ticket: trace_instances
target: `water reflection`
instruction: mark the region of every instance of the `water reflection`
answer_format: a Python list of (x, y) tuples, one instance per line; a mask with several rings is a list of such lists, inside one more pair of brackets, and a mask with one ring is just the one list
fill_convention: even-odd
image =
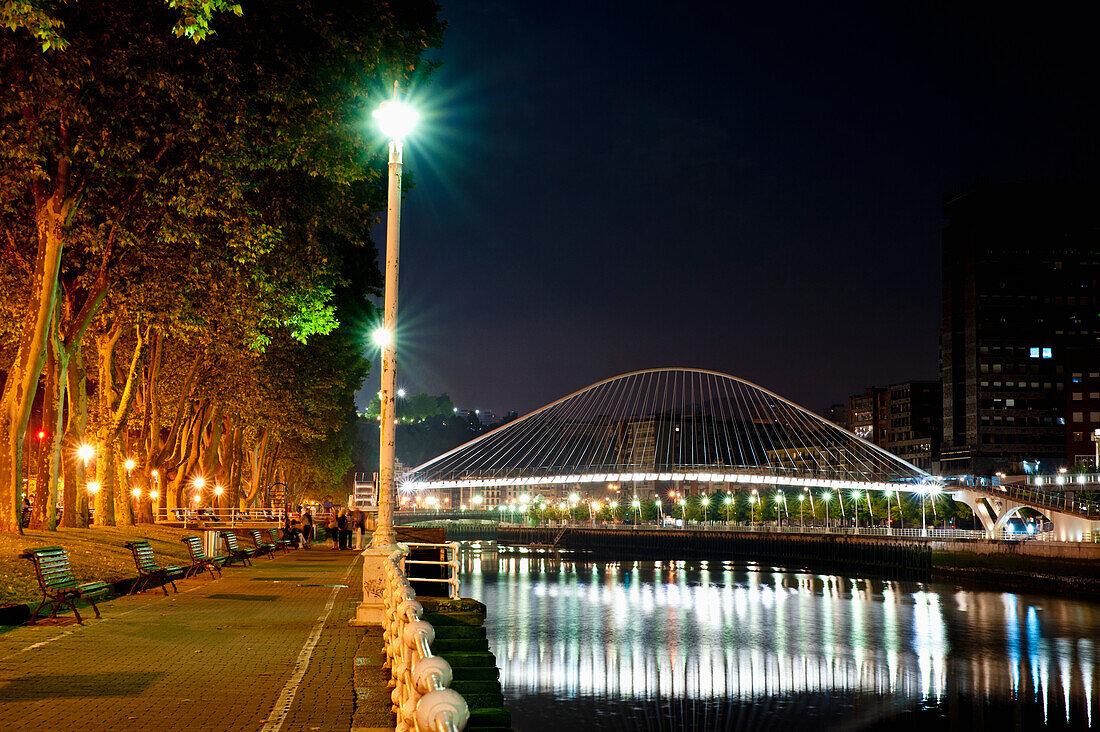
[(564, 719), (578, 729), (775, 728), (809, 722), (859, 729), (964, 719), (970, 727), (1092, 727), (1099, 605), (1066, 599), (958, 589), (952, 586), (841, 577), (708, 562), (585, 562), (554, 554), (488, 552), (465, 555), (463, 595), (480, 599), (489, 606), (489, 635), (518, 730), (560, 729)]

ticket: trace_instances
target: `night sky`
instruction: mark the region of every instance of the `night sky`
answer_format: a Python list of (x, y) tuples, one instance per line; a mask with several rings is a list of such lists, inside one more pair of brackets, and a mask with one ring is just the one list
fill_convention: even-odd
[[(937, 376), (942, 195), (972, 182), (1097, 182), (1098, 17), (1081, 2), (1067, 9), (967, 3), (763, 3), (443, 2), (448, 29), (432, 84), (414, 90), (427, 118), (405, 157), (416, 183), (403, 208), (398, 383), (411, 392), (448, 393), (459, 407), (526, 412), (601, 379), (643, 368), (677, 365), (713, 369), (754, 382), (815, 410), (870, 386)], [(376, 368), (367, 389), (378, 389)]]

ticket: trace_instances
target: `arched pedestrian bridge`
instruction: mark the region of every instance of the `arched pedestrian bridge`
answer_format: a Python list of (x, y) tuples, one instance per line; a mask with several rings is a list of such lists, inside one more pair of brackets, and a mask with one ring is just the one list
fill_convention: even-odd
[(1037, 489), (1011, 496), (1002, 488), (968, 484), (949, 484), (765, 388), (736, 377), (703, 369), (661, 368), (623, 374), (586, 387), (414, 468), (398, 479), (401, 490), (456, 489), (463, 495), (494, 492), (500, 500), (511, 490), (536, 491), (613, 484), (636, 494), (660, 489), (662, 483), (727, 484), (727, 490), (739, 487), (825, 491), (871, 490), (928, 494), (944, 491), (971, 506), (986, 528), (995, 536), (1021, 507), (1038, 510), (1054, 522), (1056, 538), (1078, 541), (1091, 538), (1100, 527), (1100, 517)]
[(398, 482), (403, 489), (571, 485), (591, 483), (647, 483), (694, 482), (822, 489), (869, 489), (920, 492), (937, 490), (938, 481), (919, 468), (778, 395), (742, 379), (713, 371), (685, 368), (665, 368), (633, 372), (604, 380), (556, 401), (411, 470)]

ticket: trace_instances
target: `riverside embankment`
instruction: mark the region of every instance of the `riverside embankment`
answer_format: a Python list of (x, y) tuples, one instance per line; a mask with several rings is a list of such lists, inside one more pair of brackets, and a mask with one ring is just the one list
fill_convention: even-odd
[(1065, 543), (1030, 540), (937, 540), (821, 533), (732, 531), (663, 530), (586, 527), (528, 527), (454, 524), (448, 527), (448, 540), (491, 539), (507, 545), (552, 547), (563, 550), (586, 552), (600, 558), (715, 559), (765, 563), (789, 567), (860, 573), (899, 578), (934, 578), (981, 583), (1016, 590), (1066, 592), (1100, 597), (1100, 544)]

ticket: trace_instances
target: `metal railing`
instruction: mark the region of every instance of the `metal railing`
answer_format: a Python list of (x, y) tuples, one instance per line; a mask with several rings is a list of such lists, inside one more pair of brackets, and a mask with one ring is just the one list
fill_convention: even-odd
[[(721, 522), (691, 523), (684, 527), (670, 525), (664, 526), (651, 523), (632, 524), (600, 523), (594, 524), (588, 520), (567, 522), (553, 522), (552, 527), (587, 528), (626, 531), (634, 530), (647, 531), (669, 530), (699, 532), (738, 532), (751, 533), (877, 536), (919, 539), (987, 539), (1056, 541), (1052, 531), (1032, 533), (1003, 530), (994, 533), (990, 531), (933, 527), (892, 528), (888, 527), (847, 527), (747, 525)], [(526, 524), (501, 522), (500, 526), (530, 526)]]
[(283, 523), (286, 517), (286, 511), (282, 509), (258, 508), (204, 508), (200, 509), (182, 508), (171, 509), (160, 508), (156, 519), (160, 522), (182, 522), (187, 525), (201, 523), (216, 527), (235, 527), (239, 525)]
[(432, 655), (430, 644), (435, 640), (435, 630), (431, 624), (422, 619), (423, 609), (402, 568), (402, 563), (407, 562), (405, 549), (399, 549), (391, 554), (384, 564), (386, 579), (383, 592), (386, 616), (383, 638), (393, 690), (391, 697), (397, 719), (396, 732), (458, 732), (464, 729), (469, 717), (468, 705), (460, 694), (449, 687), (453, 679), (452, 669), (445, 659)]
[[(405, 558), (402, 563), (406, 576), (410, 582), (431, 582), (447, 584), (449, 588), (449, 599), (459, 599), (459, 569), (457, 555), (459, 546), (457, 542), (435, 543), (402, 542), (402, 546), (412, 548), (419, 548), (438, 549), (442, 555), (442, 559), (434, 560)], [(409, 565), (448, 567), (447, 578), (412, 576)]]

